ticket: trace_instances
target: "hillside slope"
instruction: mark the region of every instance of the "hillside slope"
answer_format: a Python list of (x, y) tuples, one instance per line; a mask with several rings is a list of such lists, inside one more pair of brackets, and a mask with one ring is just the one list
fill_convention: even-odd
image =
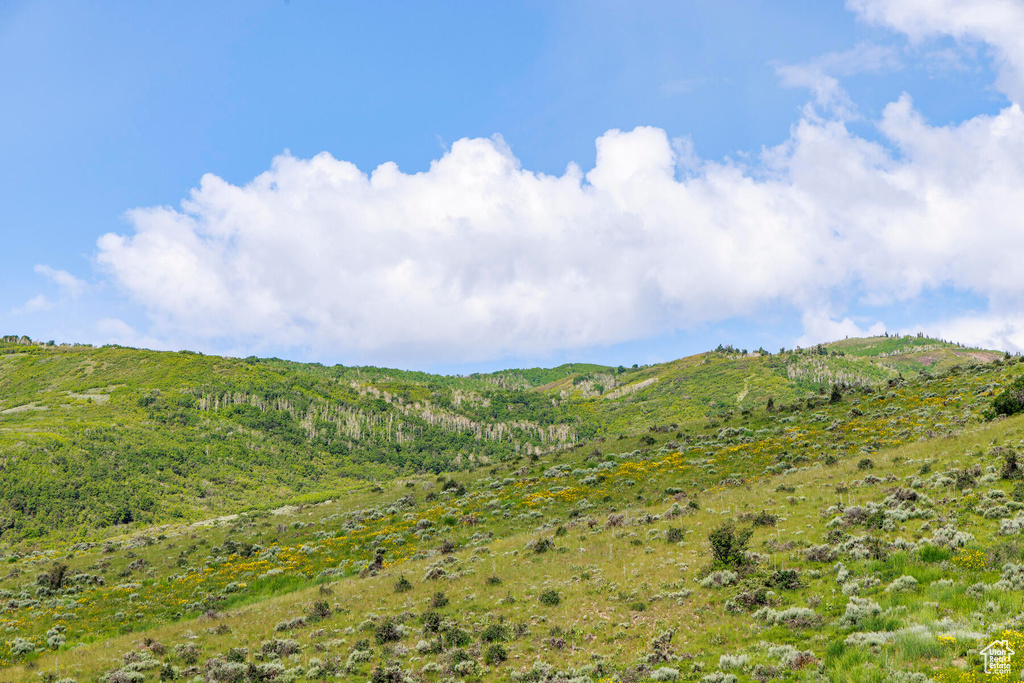
[[(983, 421), (994, 394), (1024, 372), (1017, 360), (996, 360), (914, 377), (893, 376), (881, 386), (859, 385), (741, 409), (713, 410), (684, 425), (597, 436), (588, 444), (470, 465), (453, 474), (406, 473), (374, 487), (356, 486), (339, 499), (273, 509), (257, 508), (206, 523), (160, 525), (99, 542), (7, 551), (0, 625), (7, 633), (6, 651), (0, 646), (5, 681), (69, 677), (79, 681), (205, 680), (211, 683), (322, 680), (661, 680), (993, 681), (981, 672), (980, 649), (997, 636), (1024, 646), (1020, 615), (1024, 585), (1024, 477), (1017, 455), (1024, 445), (1023, 418)], [(657, 382), (620, 397), (561, 398), (575, 412), (642, 395), (675, 372), (720, 371), (728, 365), (768, 361), (721, 352), (664, 366)], [(558, 387), (531, 390), (551, 401)], [(640, 367), (634, 382), (650, 379)]]
[(780, 404), (821, 396), (835, 382), (856, 387), (886, 381), (913, 367), (934, 369), (1001, 355), (926, 339), (892, 338), (841, 342), (799, 352), (746, 354), (728, 348), (659, 365), (623, 369), (581, 364), (455, 377), (377, 368), (328, 367), (275, 360), (241, 359), (107, 347), (43, 345), (8, 336), (0, 344), (0, 522), (0, 543), (59, 535), (86, 539), (154, 523), (199, 519), (272, 504), (321, 500), (373, 482), (413, 473), (454, 471), (572, 447), (602, 437), (704, 427), (773, 402)]
[(7, 553), (0, 624), (8, 636), (0, 651), (5, 680), (63, 679), (120, 681), (203, 680), (215, 683), (340, 680), (691, 681), (952, 681), (985, 680), (979, 650), (996, 636), (1024, 646), (1020, 617), (1024, 571), (1024, 485), (1017, 456), (1024, 443), (1023, 419), (981, 420), (993, 394), (1024, 371), (1017, 361), (956, 367), (944, 374), (845, 390), (837, 397), (795, 401), (730, 417), (719, 426), (599, 439), (584, 446), (442, 475), (414, 474), (313, 505), (251, 511), (206, 523), (162, 525), (97, 544), (61, 544), (49, 550)]

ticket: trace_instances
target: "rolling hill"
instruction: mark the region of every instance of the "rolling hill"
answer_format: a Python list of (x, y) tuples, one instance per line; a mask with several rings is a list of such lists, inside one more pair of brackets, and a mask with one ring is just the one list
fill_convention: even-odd
[(994, 638), (1024, 647), (1020, 616), (1024, 583), (1024, 471), (1017, 458), (1024, 441), (1022, 417), (992, 419), (992, 398), (1024, 371), (1017, 358), (927, 339), (881, 337), (776, 353), (746, 353), (728, 347), (665, 364), (631, 368), (572, 365), (460, 377), (127, 349), (46, 346), (15, 339), (0, 346), (0, 447), (3, 511), (0, 662), (4, 680), (233, 683), (268, 681), (642, 681), (983, 681), (981, 649)]
[(573, 447), (603, 435), (631, 435), (670, 428), (693, 429), (765, 406), (769, 398), (779, 405), (823, 395), (832, 385), (863, 386), (922, 371), (942, 370), (958, 362), (995, 359), (1002, 355), (922, 338), (882, 338), (848, 341), (780, 354), (744, 353), (728, 348), (663, 364), (631, 368), (576, 365), (451, 377), (387, 369), (300, 364), (277, 360), (239, 359), (110, 347), (44, 345), (8, 336), (0, 346), (0, 500), (0, 541), (46, 537), (54, 532), (83, 539), (122, 526), (197, 519), (259, 506), (269, 498), (297, 503), (336, 496), (366, 482), (383, 481), (403, 474), (450, 471)]

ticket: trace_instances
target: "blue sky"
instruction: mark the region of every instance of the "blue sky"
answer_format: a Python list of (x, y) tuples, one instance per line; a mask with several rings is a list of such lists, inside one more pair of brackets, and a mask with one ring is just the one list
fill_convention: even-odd
[[(615, 364), (667, 360), (725, 343), (772, 349), (874, 331), (926, 331), (971, 343), (1017, 350), (1024, 346), (1024, 279), (1009, 273), (1024, 237), (1018, 163), (1022, 56), (1013, 39), (1024, 9), (1013, 1), (945, 2), (940, 11), (914, 0), (675, 3), (337, 3), (265, 1), (229, 3), (6, 3), (0, 6), (0, 155), (0, 330), (43, 338), (457, 371), (587, 360)], [(350, 176), (348, 161), (366, 175), (387, 162), (398, 164), (397, 178), (377, 185)], [(605, 164), (594, 158), (603, 139)]]

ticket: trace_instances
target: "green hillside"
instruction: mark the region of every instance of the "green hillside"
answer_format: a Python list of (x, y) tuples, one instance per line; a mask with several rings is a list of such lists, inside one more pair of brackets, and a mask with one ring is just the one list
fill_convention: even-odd
[(1023, 647), (1024, 548), (1017, 539), (1024, 526), (1024, 417), (991, 419), (992, 398), (1024, 371), (1018, 359), (929, 340), (880, 338), (773, 354), (722, 349), (671, 363), (626, 369), (579, 365), (458, 377), (116, 348), (58, 347), (9, 342), (0, 347), (0, 445), (5, 529), (0, 545), (7, 572), (0, 580), (3, 680), (249, 683), (260, 681), (643, 681), (993, 681), (982, 672), (981, 648), (997, 637)]
[(119, 527), (198, 519), (266, 506), (266, 501), (309, 502), (408, 474), (453, 471), (569, 448), (600, 436), (635, 435), (654, 430), (703, 428), (766, 405), (769, 399), (780, 405), (825, 394), (833, 383), (856, 387), (886, 381), (916, 366), (934, 370), (960, 361), (996, 358), (1000, 355), (917, 338), (859, 340), (772, 355), (735, 352), (730, 348), (659, 365), (629, 368), (578, 364), (457, 377), (375, 368), (292, 363), (278, 360), (237, 359), (112, 347), (43, 345), (9, 336), (0, 345), (0, 523), (0, 543), (57, 535), (85, 539), (120, 531)]

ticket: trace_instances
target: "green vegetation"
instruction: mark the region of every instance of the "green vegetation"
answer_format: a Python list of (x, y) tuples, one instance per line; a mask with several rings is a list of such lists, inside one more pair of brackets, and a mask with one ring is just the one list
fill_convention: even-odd
[(580, 365), (459, 377), (107, 348), (41, 346), (19, 340), (0, 345), (0, 517), (3, 680), (264, 682), (445, 680), (984, 681), (979, 650), (998, 636), (1023, 651), (1024, 416), (991, 419), (998, 395), (1021, 380), (1024, 365), (997, 354), (924, 339), (882, 337), (775, 354), (720, 350), (658, 366), (615, 369)]
[(993, 410), (996, 415), (1013, 415), (1024, 411), (1024, 377), (1019, 377), (1008, 385), (993, 401)]

